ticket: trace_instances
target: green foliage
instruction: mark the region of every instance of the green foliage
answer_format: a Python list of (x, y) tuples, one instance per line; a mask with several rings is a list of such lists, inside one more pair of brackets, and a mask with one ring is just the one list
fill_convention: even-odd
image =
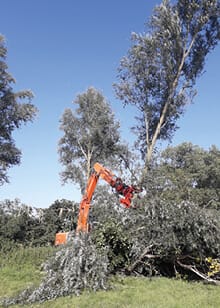
[(158, 251), (162, 255), (166, 256), (180, 254), (185, 255), (189, 254), (196, 257), (199, 254), (204, 257), (208, 255), (216, 256), (220, 251), (220, 233), (218, 221), (214, 215), (208, 211), (201, 209), (193, 203), (187, 202), (183, 202), (179, 204), (163, 202), (163, 201), (156, 200), (150, 203), (148, 202), (144, 209), (140, 209), (140, 213), (136, 213), (134, 218), (132, 216), (132, 223), (134, 223), (135, 216), (137, 217), (135, 222), (138, 227), (137, 235), (139, 240), (143, 237), (143, 243), (156, 245)]
[(43, 214), (41, 219), (41, 223), (45, 231), (45, 232), (44, 236), (46, 241), (48, 241), (52, 244), (54, 243), (55, 235), (58, 232), (67, 232), (73, 230), (75, 230), (77, 221), (78, 213), (78, 204), (72, 201), (71, 201), (63, 199), (61, 200), (57, 200), (48, 208), (44, 209)]
[(64, 134), (59, 143), (59, 148), (60, 160), (65, 169), (62, 173), (62, 178), (65, 182), (69, 180), (80, 185), (81, 190), (83, 191), (85, 187), (85, 183), (89, 176), (95, 162), (97, 161), (103, 164), (108, 163), (108, 167), (114, 164), (115, 168), (121, 161), (121, 156), (128, 156), (128, 148), (120, 142), (119, 123), (115, 119), (109, 104), (100, 92), (93, 88), (89, 88), (85, 93), (78, 95), (74, 102), (77, 107), (73, 111), (70, 109), (65, 110), (61, 120), (61, 129), (64, 133)]
[(145, 207), (137, 209), (136, 213), (132, 213), (126, 223), (132, 243), (133, 243), (130, 256), (130, 271), (135, 271), (145, 275), (156, 275), (158, 274), (171, 276), (175, 276), (179, 268), (179, 261), (183, 260), (189, 265), (195, 265), (197, 269), (206, 275), (208, 271), (205, 259), (209, 256), (214, 258), (220, 256), (220, 226), (218, 218), (212, 212), (202, 209), (194, 204), (189, 202), (183, 202), (179, 203), (171, 202), (170, 203), (155, 199), (150, 201), (145, 200)]
[(160, 5), (156, 6), (155, 10), (147, 26), (147, 31), (143, 34), (132, 33), (132, 45), (126, 56), (122, 58), (119, 69), (118, 84), (115, 85), (116, 95), (125, 105), (132, 104), (137, 107), (139, 114), (137, 118), (137, 125), (134, 126), (134, 131), (137, 135), (137, 140), (136, 145), (143, 157), (145, 163), (149, 163), (152, 158), (152, 154), (157, 140), (170, 140), (177, 128), (177, 120), (183, 114), (186, 104), (193, 100), (194, 92), (194, 85), (196, 80), (203, 71), (206, 57), (209, 52), (216, 46), (220, 38), (219, 23), (220, 13), (219, 2), (216, 0), (195, 0), (191, 1), (177, 0), (172, 6), (170, 1), (164, 0)]
[[(18, 129), (22, 123), (27, 123), (33, 119), (37, 111), (33, 104), (30, 103), (33, 96), (32, 92), (27, 90), (18, 92), (14, 92), (12, 88), (11, 84), (15, 83), (14, 78), (7, 72), (8, 68), (6, 62), (7, 49), (6, 49), (4, 41), (4, 37), (0, 35), (0, 185), (2, 185), (6, 182), (9, 182), (7, 172), (9, 168), (20, 163), (21, 156), (21, 152), (15, 145), (12, 134), (14, 130)], [(25, 98), (27, 101), (26, 103), (22, 102)]]
[(34, 227), (36, 223), (36, 219), (32, 215), (32, 208), (20, 203), (20, 201), (15, 199), (15, 201), (5, 200), (0, 203), (1, 207), (0, 212), (1, 213), (0, 218), (0, 250), (7, 249), (7, 246), (10, 246), (9, 243), (14, 243), (26, 245), (27, 243), (30, 244), (36, 235), (34, 233)]
[(174, 147), (169, 147), (162, 152), (160, 162), (147, 176), (145, 180), (147, 184), (152, 177), (155, 184), (154, 193), (156, 193), (159, 198), (168, 200), (176, 200), (176, 202), (187, 201), (187, 200), (195, 203), (205, 208), (220, 209), (220, 152), (214, 145), (208, 150), (203, 149), (190, 143), (184, 143)]
[(78, 204), (74, 202), (63, 199), (61, 200), (57, 200), (48, 208), (43, 209), (37, 208), (33, 208), (24, 204), (20, 203), (20, 201), (15, 199), (14, 201), (9, 200), (5, 200), (0, 203), (1, 208), (0, 211), (0, 251), (7, 251), (14, 247), (19, 245), (28, 246), (36, 246), (54, 244), (55, 234), (61, 231), (69, 231), (75, 229), (78, 213)]
[(154, 195), (147, 194), (144, 198), (136, 200), (136, 209), (121, 209), (113, 205), (113, 209), (108, 210), (110, 203), (102, 206), (95, 203), (95, 207), (101, 213), (96, 213), (91, 217), (95, 218), (96, 223), (92, 231), (92, 235), (98, 247), (108, 247), (109, 268), (112, 273), (123, 271), (131, 274), (135, 272), (144, 275), (163, 275), (171, 277), (176, 276), (178, 270), (188, 275), (189, 271), (180, 269), (178, 262), (183, 259), (189, 265), (195, 264), (196, 268), (207, 276), (208, 268), (206, 261), (207, 256), (215, 258), (220, 255), (220, 221), (215, 211), (204, 209), (189, 201), (180, 201), (174, 198), (169, 201), (159, 199)]
[(130, 239), (126, 233), (124, 227), (119, 220), (108, 216), (108, 218), (97, 227), (92, 234), (93, 239), (94, 238), (96, 245), (98, 249), (107, 247), (108, 249), (109, 270), (112, 273), (117, 273), (124, 270), (129, 261), (129, 254), (131, 247)]

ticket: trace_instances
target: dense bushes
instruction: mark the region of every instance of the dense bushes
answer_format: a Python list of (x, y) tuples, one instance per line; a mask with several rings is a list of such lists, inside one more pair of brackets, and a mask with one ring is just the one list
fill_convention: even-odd
[(109, 262), (109, 272), (114, 273), (118, 273), (125, 270), (126, 267), (129, 263), (129, 255), (131, 247), (131, 241), (127, 232), (125, 232), (125, 226), (121, 222), (114, 217), (109, 218), (102, 222), (99, 227), (94, 229), (94, 232), (91, 233), (93, 239), (96, 244), (97, 249), (101, 249), (103, 248), (107, 249), (107, 254)]
[[(161, 154), (158, 163), (148, 174), (146, 180), (146, 187), (156, 194), (161, 199), (166, 199), (167, 201), (174, 200), (178, 203), (182, 201), (189, 201), (198, 204), (200, 207), (214, 209), (220, 209), (220, 151), (214, 145), (208, 150), (203, 149), (190, 143), (183, 143), (175, 147), (167, 147)], [(151, 187), (148, 186), (150, 182)]]
[(59, 231), (70, 231), (75, 228), (77, 217), (78, 205), (74, 202), (66, 200), (57, 200), (48, 208), (43, 209), (31, 207), (21, 203), (18, 199), (12, 200), (5, 200), (0, 203), (0, 250), (2, 251), (9, 250), (17, 245), (36, 247), (35, 246), (49, 245), (54, 243), (55, 233)]

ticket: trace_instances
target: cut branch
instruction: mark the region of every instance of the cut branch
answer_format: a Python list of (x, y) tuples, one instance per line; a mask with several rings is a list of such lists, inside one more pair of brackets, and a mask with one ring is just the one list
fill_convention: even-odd
[(143, 258), (153, 259), (161, 257), (158, 255), (149, 254), (149, 252), (153, 245), (151, 245), (145, 248), (145, 249), (138, 259), (131, 265), (127, 268), (128, 272), (132, 272), (136, 267), (139, 263), (142, 263)]
[(214, 285), (219, 285), (220, 287), (220, 281), (218, 280), (213, 279), (202, 273), (197, 270), (194, 266), (190, 265), (183, 264), (183, 263), (178, 260), (177, 259), (177, 264), (181, 267), (190, 271), (191, 271), (201, 278), (205, 280), (209, 283), (216, 284)]

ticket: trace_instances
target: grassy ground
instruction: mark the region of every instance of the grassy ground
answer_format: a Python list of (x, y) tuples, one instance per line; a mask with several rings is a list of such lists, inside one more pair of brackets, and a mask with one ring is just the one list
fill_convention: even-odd
[[(114, 279), (114, 288), (109, 291), (101, 291), (94, 293), (85, 293), (78, 297), (74, 296), (63, 297), (58, 299), (41, 304), (37, 304), (29, 306), (21, 306), (27, 307), (76, 308), (87, 308), (91, 307), (98, 308), (136, 308), (153, 307), (157, 308), (164, 307), (182, 307), (184, 308), (193, 307), (208, 308), (206, 307), (220, 308), (220, 287), (212, 286), (199, 283), (189, 283), (185, 281), (172, 279), (160, 278), (149, 279), (143, 278), (135, 278), (128, 277)], [(16, 251), (6, 257), (0, 256), (0, 297), (15, 295), (27, 286), (36, 285), (40, 280), (42, 276), (40, 269), (40, 264), (47, 256), (51, 254), (51, 249), (39, 248), (41, 249), (31, 249)]]
[(4, 296), (10, 296), (18, 293), (26, 287), (29, 286), (38, 284), (43, 275), (41, 269), (41, 265), (43, 261), (53, 253), (53, 248), (49, 247), (42, 247), (38, 248), (32, 248), (24, 249), (22, 248), (14, 250), (10, 253), (2, 255), (0, 254), (0, 298)]

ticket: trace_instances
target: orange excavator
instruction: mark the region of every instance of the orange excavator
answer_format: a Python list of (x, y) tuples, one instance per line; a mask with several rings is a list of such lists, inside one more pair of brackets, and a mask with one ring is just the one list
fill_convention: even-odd
[[(76, 232), (79, 233), (80, 231), (84, 232), (88, 232), (89, 230), (88, 218), (91, 205), (92, 198), (99, 179), (100, 178), (104, 179), (120, 196), (121, 194), (120, 202), (123, 206), (127, 208), (131, 207), (131, 202), (135, 192), (136, 193), (142, 191), (134, 186), (129, 186), (124, 183), (121, 179), (117, 177), (109, 170), (98, 163), (94, 163), (94, 170), (89, 179), (87, 185), (86, 189), (79, 207), (79, 212), (77, 225)], [(65, 244), (68, 240), (68, 232), (61, 232), (56, 234), (55, 245)]]

